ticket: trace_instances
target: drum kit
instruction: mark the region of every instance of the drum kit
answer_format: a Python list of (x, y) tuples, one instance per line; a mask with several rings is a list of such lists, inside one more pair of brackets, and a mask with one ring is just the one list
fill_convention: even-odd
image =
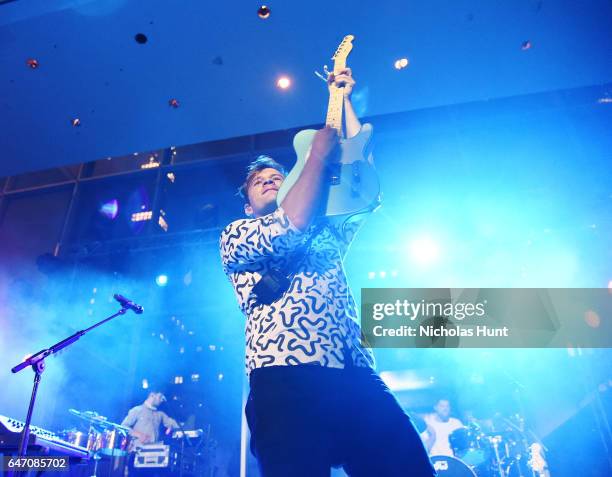
[(499, 431), (490, 431), (486, 432), (475, 422), (452, 432), (448, 438), (455, 457), (441, 456), (430, 457), (439, 477), (549, 477), (549, 475), (543, 453), (543, 445), (537, 441), (530, 443), (520, 419), (518, 424), (504, 418), (504, 424)]
[(127, 456), (129, 450), (131, 438), (130, 433), (130, 428), (108, 421), (106, 418), (93, 411), (80, 411), (73, 409), (69, 409), (69, 413), (87, 423), (87, 431), (74, 428), (64, 430), (58, 433), (63, 440), (71, 444), (87, 449), (91, 457), (95, 461), (94, 476), (96, 475), (98, 461), (104, 457), (122, 457)]

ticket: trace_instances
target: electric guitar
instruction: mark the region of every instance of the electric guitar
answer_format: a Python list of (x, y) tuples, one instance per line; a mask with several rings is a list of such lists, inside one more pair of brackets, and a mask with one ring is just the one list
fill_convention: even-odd
[[(371, 152), (372, 124), (363, 124), (358, 134), (351, 138), (342, 138), (343, 110), (344, 100), (342, 88), (331, 87), (325, 126), (334, 128), (340, 137), (340, 162), (333, 167), (330, 175), (329, 191), (326, 201), (324, 215), (328, 217), (354, 215), (375, 209), (379, 204), (380, 187)], [(297, 157), (295, 165), (282, 184), (277, 195), (277, 203), (280, 204), (290, 189), (297, 180), (308, 158), (316, 130), (309, 129), (300, 131), (294, 138), (293, 144)], [(346, 35), (332, 58), (334, 62), (333, 74), (337, 74), (346, 67), (346, 60), (353, 47), (352, 42), (354, 36)]]

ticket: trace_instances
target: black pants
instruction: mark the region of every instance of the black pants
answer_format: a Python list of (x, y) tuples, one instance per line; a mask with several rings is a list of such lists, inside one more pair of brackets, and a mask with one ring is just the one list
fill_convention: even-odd
[(373, 370), (353, 367), (344, 370), (306, 365), (266, 367), (254, 370), (250, 378), (251, 389), (245, 411), (251, 433), (251, 450), (256, 457), (264, 477), (329, 477), (332, 466), (342, 466), (351, 477), (428, 477), (436, 475), (420, 438), (410, 418), (403, 410), (388, 388)]

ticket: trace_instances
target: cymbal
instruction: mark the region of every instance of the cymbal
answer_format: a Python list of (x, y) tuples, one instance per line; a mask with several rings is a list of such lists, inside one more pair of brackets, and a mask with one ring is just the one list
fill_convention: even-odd
[(69, 409), (69, 413), (70, 413), (79, 418), (89, 421), (105, 421), (106, 417), (100, 415), (94, 411), (79, 411), (75, 409)]
[(105, 428), (111, 428), (120, 430), (128, 433), (131, 429), (122, 425), (108, 421), (106, 417), (101, 415), (94, 411), (79, 411), (75, 409), (68, 409), (69, 413), (75, 416), (88, 422), (93, 425), (98, 426)]

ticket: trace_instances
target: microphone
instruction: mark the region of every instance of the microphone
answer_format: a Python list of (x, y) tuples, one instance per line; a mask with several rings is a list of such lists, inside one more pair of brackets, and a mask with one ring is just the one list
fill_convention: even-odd
[(123, 296), (119, 294), (114, 294), (113, 296), (115, 300), (119, 302), (124, 309), (130, 309), (137, 314), (142, 314), (144, 310), (142, 306), (137, 304)]

